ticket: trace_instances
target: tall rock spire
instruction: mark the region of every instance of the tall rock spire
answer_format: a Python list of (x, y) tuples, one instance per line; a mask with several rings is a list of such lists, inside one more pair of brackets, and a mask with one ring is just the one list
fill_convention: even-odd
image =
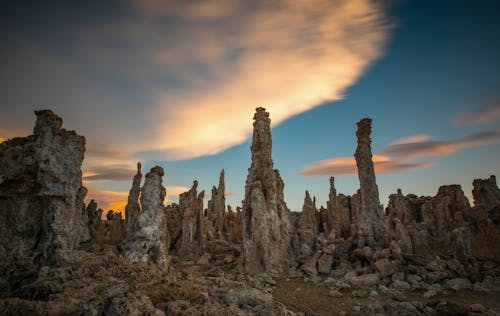
[(255, 109), (253, 139), (251, 147), (252, 159), (251, 166), (248, 171), (245, 189), (245, 197), (243, 201), (243, 250), (240, 263), (243, 271), (248, 273), (271, 272), (284, 272), (286, 259), (290, 254), (290, 244), (288, 232), (284, 232), (282, 221), (289, 221), (283, 218), (287, 216), (286, 212), (280, 214), (279, 205), (285, 204), (280, 200), (278, 177), (273, 169), (273, 162), (271, 156), (272, 144), (269, 113), (262, 107)]
[(224, 173), (224, 169), (222, 169), (220, 174), (218, 187), (216, 189), (215, 185), (212, 189), (212, 194), (211, 199), (208, 203), (207, 212), (207, 216), (214, 230), (215, 236), (219, 239), (223, 239), (224, 218), (225, 212), (225, 192)]
[(198, 181), (195, 180), (190, 190), (181, 194), (179, 197), (179, 205), (183, 216), (181, 237), (179, 247), (177, 253), (182, 256), (196, 256), (200, 254), (205, 244), (205, 234), (203, 222), (203, 205), (204, 191), (201, 191), (198, 195), (197, 191)]
[(144, 183), (140, 193), (140, 204), (142, 210), (134, 215), (134, 229), (127, 242), (124, 246), (124, 254), (128, 261), (133, 263), (138, 262), (153, 262), (159, 264), (166, 264), (168, 261), (168, 251), (170, 240), (167, 228), (163, 202), (166, 195), (166, 190), (162, 183), (162, 178), (164, 175), (164, 169), (156, 165), (146, 175)]
[(358, 247), (371, 246), (379, 245), (380, 246), (386, 246), (388, 243), (388, 223), (385, 217), (379, 198), (379, 194), (375, 176), (374, 165), (372, 160), (371, 143), (370, 135), (371, 133), (371, 124), (372, 120), (368, 118), (364, 118), (357, 123), (358, 128), (356, 133), (357, 137), (357, 148), (355, 153), (355, 157), (358, 170), (358, 175), (360, 183), (360, 189), (361, 205), (360, 212), (358, 216)]
[(131, 189), (129, 191), (128, 200), (127, 204), (125, 208), (125, 217), (126, 233), (130, 235), (133, 233), (134, 227), (134, 219), (137, 213), (141, 211), (141, 207), (139, 202), (140, 190), (140, 186), (142, 178), (141, 168), (141, 164), (139, 161), (137, 164), (137, 171), (136, 175), (134, 175)]

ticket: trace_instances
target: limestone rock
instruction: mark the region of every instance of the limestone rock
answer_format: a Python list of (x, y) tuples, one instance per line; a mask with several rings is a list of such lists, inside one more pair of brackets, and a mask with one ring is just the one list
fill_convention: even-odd
[(280, 201), (278, 180), (274, 170), (271, 155), (272, 145), (269, 114), (262, 108), (257, 108), (254, 117), (254, 129), (251, 149), (252, 155), (252, 162), (247, 177), (245, 189), (245, 197), (243, 201), (243, 249), (240, 261), (242, 270), (248, 273), (271, 272), (278, 273), (284, 271), (290, 254), (290, 242), (287, 231), (282, 227), (282, 221), (287, 221), (287, 213), (279, 209), (279, 205), (285, 202)]
[(379, 260), (374, 263), (374, 265), (379, 273), (381, 278), (385, 278), (390, 276), (396, 272), (398, 267), (387, 259), (385, 258)]
[(345, 201), (346, 197), (341, 195), (337, 195), (334, 182), (336, 178), (332, 177), (330, 179), (330, 187), (329, 198), (326, 210), (327, 214), (326, 219), (327, 223), (328, 231), (334, 229), (340, 237), (345, 238), (350, 235), (350, 229), (351, 221), (350, 208), (346, 205)]
[(383, 247), (388, 246), (388, 223), (386, 219), (380, 202), (378, 189), (375, 178), (374, 166), (372, 161), (371, 142), (370, 136), (371, 132), (371, 119), (365, 118), (358, 122), (358, 128), (356, 133), (358, 144), (356, 151), (355, 156), (360, 184), (360, 189), (361, 207), (358, 216), (358, 247), (371, 246), (377, 245)]
[(208, 203), (207, 214), (208, 219), (214, 231), (216, 238), (223, 239), (223, 233), (225, 213), (225, 192), (224, 173), (223, 169), (220, 174), (219, 183), (217, 188), (214, 186), (212, 189), (212, 194), (211, 199)]
[(318, 212), (315, 205), (315, 201), (312, 200), (308, 191), (306, 191), (305, 196), (304, 202), (303, 209), (299, 216), (296, 229), (296, 235), (293, 242), (296, 253), (300, 256), (309, 257), (314, 253), (315, 249), (316, 240), (318, 233), (319, 228), (318, 225)]
[(202, 254), (205, 245), (206, 237), (204, 228), (203, 213), (203, 205), (204, 191), (197, 193), (198, 182), (194, 180), (192, 188), (188, 191), (181, 194), (179, 198), (179, 204), (182, 215), (182, 228), (179, 245), (177, 252), (178, 255), (183, 256), (197, 256)]
[(166, 191), (162, 184), (162, 179), (164, 172), (161, 167), (157, 166), (151, 169), (146, 175), (144, 184), (141, 190), (140, 199), (141, 211), (135, 215), (135, 226), (133, 234), (129, 238), (124, 248), (124, 256), (132, 263), (138, 262), (149, 263), (166, 264), (168, 260), (169, 237), (167, 227), (163, 203), (166, 193)]
[(317, 268), (318, 272), (325, 274), (329, 274), (331, 272), (333, 263), (334, 261), (334, 256), (330, 254), (323, 253), (319, 259), (318, 260)]
[(500, 191), (497, 186), (496, 182), (496, 178), (493, 174), (487, 179), (475, 179), (473, 182), (473, 187), (472, 194), (474, 199), (474, 203), (476, 207), (480, 207), (488, 209), (492, 207), (500, 204)]
[[(0, 246), (7, 254), (0, 264), (0, 271), (12, 262), (14, 271), (20, 271), (22, 266), (15, 263), (16, 259), (27, 261), (24, 265), (28, 270), (35, 269), (38, 264), (52, 260), (57, 250), (70, 250), (77, 247), (82, 238), (82, 228), (85, 222), (83, 215), (86, 190), (82, 185), (82, 174), (81, 169), (85, 148), (85, 138), (62, 128), (62, 119), (49, 110), (35, 111), (37, 118), (33, 135), (13, 139), (0, 143)], [(15, 278), (16, 273), (12, 272), (7, 278)], [(0, 279), (0, 289), (5, 285)]]
[(129, 192), (127, 204), (125, 208), (125, 220), (126, 230), (128, 235), (132, 235), (135, 230), (135, 218), (138, 213), (141, 212), (141, 206), (139, 200), (140, 193), (141, 191), (140, 186), (142, 178), (141, 167), (141, 163), (137, 163), (137, 171), (136, 175), (134, 175), (133, 179), (132, 186)]

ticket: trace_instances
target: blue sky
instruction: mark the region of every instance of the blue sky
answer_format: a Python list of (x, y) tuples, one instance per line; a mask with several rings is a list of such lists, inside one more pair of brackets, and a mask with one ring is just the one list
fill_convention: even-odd
[[(333, 159), (352, 157), (356, 146), (355, 131), (357, 121), (365, 116), (373, 119), (372, 150), (389, 160), (377, 177), (382, 203), (386, 204), (388, 195), (400, 188), (406, 193), (433, 195), (441, 184), (459, 183), (470, 197), (472, 179), (500, 173), (500, 131), (500, 54), (500, 6), (497, 1), (396, 1), (384, 6), (372, 1), (315, 1), (315, 6), (297, 1), (282, 1), (272, 8), (265, 2), (209, 1), (202, 4), (197, 1), (163, 3), (154, 0), (141, 1), (112, 1), (105, 5), (96, 0), (83, 3), (67, 1), (45, 3), (27, 2), (3, 5), (1, 21), (0, 74), (0, 138), (28, 135), (33, 123), (32, 109), (50, 107), (64, 118), (66, 128), (74, 129), (87, 137), (87, 158), (84, 168), (90, 198), (96, 197), (104, 207), (115, 205), (129, 189), (136, 161), (143, 161), (144, 171), (157, 164), (166, 169), (165, 184), (172, 200), (195, 180), (209, 193), (223, 167), (226, 172), (226, 189), (235, 194), (226, 198), (233, 207), (242, 201), (247, 170), (250, 164), (250, 139), (253, 109), (258, 106), (268, 107), (273, 123), (273, 159), (285, 182), (285, 198), (291, 210), (301, 210), (305, 189), (318, 198), (318, 205), (324, 205), (328, 195), (328, 177), (335, 174), (337, 191), (353, 194), (359, 186), (356, 174), (341, 172)], [(321, 167), (315, 176), (299, 174), (313, 165)], [(396, 168), (402, 163), (411, 163), (414, 169)], [(390, 145), (404, 137), (395, 147)]]

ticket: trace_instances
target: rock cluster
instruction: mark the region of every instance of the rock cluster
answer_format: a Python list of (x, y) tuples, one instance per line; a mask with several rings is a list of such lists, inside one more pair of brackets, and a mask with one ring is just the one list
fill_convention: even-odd
[(179, 197), (179, 204), (182, 214), (182, 227), (179, 245), (177, 252), (180, 256), (186, 256), (199, 255), (202, 251), (205, 245), (206, 237), (204, 225), (204, 214), (203, 205), (204, 191), (197, 193), (198, 182), (194, 181), (192, 188), (188, 192), (182, 193)]
[[(82, 185), (81, 170), (85, 142), (84, 138), (62, 128), (62, 120), (50, 111), (38, 111), (34, 134), (24, 138), (16, 138), (0, 144), (0, 295), (0, 314), (67, 314), (82, 313), (111, 315), (118, 314), (175, 315), (186, 314), (259, 314), (294, 315), (271, 296), (271, 288), (277, 283), (270, 277), (276, 275), (327, 283), (331, 297), (338, 298), (354, 287), (350, 295), (359, 298), (383, 296), (392, 300), (369, 308), (375, 314), (434, 315), (453, 308), (449, 302), (429, 303), (426, 307), (418, 302), (406, 302), (403, 292), (419, 290), (425, 300), (450, 291), (470, 290), (486, 292), (500, 289), (500, 238), (500, 194), (495, 177), (473, 180), (474, 207), (470, 203), (459, 185), (442, 185), (434, 197), (419, 197), (398, 191), (390, 196), (385, 212), (380, 203), (370, 145), (371, 119), (358, 121), (356, 159), (361, 189), (352, 196), (338, 194), (332, 176), (326, 208), (316, 206), (316, 199), (306, 190), (302, 212), (290, 212), (284, 200), (284, 182), (278, 170), (273, 169), (270, 118), (265, 109), (257, 107), (253, 122), (252, 161), (248, 173), (242, 207), (226, 209), (224, 169), (220, 174), (218, 186), (213, 188), (208, 205), (204, 210), (204, 191), (198, 193), (198, 182), (179, 196), (179, 204), (164, 205), (166, 190), (163, 183), (164, 170), (157, 165), (148, 172), (141, 187), (142, 175), (140, 162), (130, 190), (124, 218), (111, 210), (104, 216), (93, 199), (85, 206), (83, 202), (87, 191)], [(472, 304), (468, 312), (474, 315), (488, 311), (484, 306)], [(362, 307), (354, 306), (355, 311), (360, 312)]]

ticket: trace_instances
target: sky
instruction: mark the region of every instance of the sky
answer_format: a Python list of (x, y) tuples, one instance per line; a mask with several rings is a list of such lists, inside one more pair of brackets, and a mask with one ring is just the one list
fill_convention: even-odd
[(87, 200), (94, 198), (103, 209), (123, 210), (137, 162), (143, 163), (143, 174), (156, 164), (164, 167), (168, 201), (174, 201), (197, 180), (209, 199), (212, 185), (217, 185), (220, 170), (225, 168), (227, 201), (234, 208), (241, 204), (250, 156), (253, 111), (261, 105), (271, 113), (273, 139), (273, 161), (285, 181), (285, 200), (292, 211), (301, 211), (305, 189), (317, 198), (318, 207), (327, 203), (330, 176), (334, 176), (338, 193), (353, 194), (359, 187), (353, 155), (356, 147), (356, 122), (365, 117), (373, 118), (372, 146), (381, 202), (387, 206), (388, 195), (401, 188), (404, 194), (435, 195), (439, 186), (445, 184), (460, 184), (469, 198), (473, 179), (500, 175), (500, 5), (499, 1), (318, 0), (238, 1), (234, 0), (166, 1), (153, 0), (87, 1), (13, 1), (0, 4), (0, 141), (31, 134), (35, 109), (50, 108), (64, 119), (64, 127), (76, 131), (87, 138), (86, 153), (83, 169), (84, 184), (89, 190)]

